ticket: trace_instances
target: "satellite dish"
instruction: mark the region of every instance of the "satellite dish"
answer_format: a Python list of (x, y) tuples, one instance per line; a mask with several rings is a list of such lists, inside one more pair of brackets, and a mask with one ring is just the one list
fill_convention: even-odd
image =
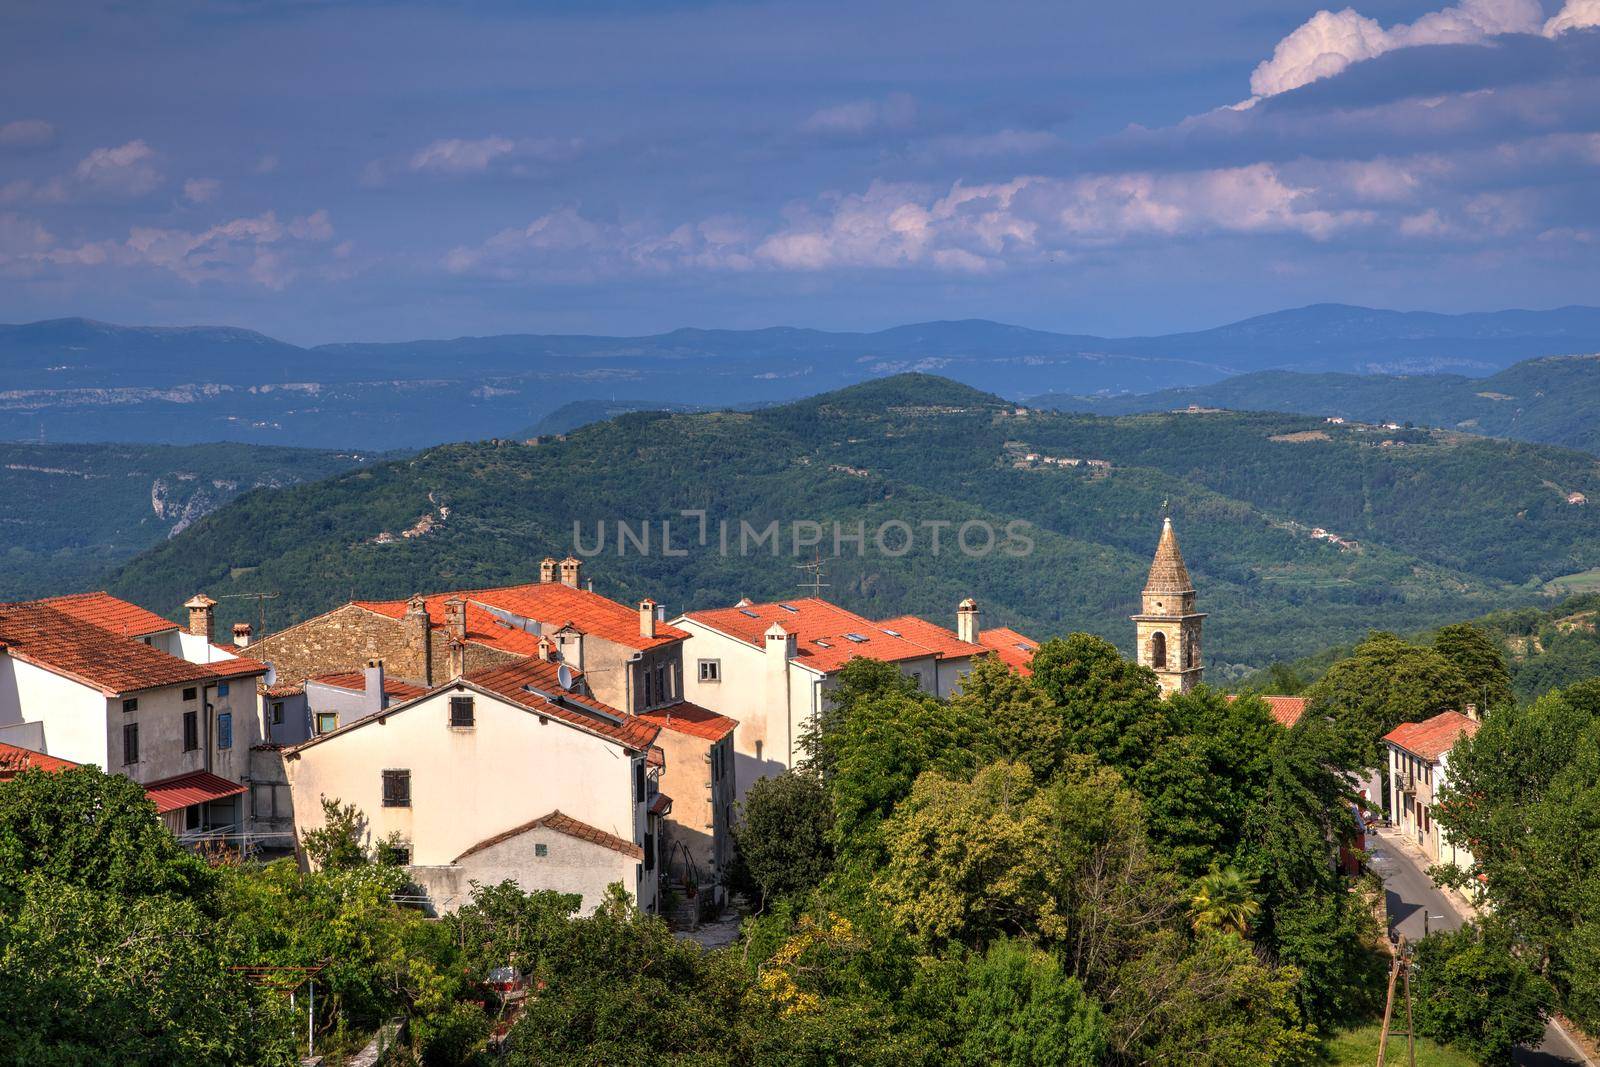
[(277, 674), (275, 666), (269, 662), (266, 665), (266, 670), (263, 679), (265, 685), (270, 688), (276, 684)]
[(557, 680), (562, 689), (567, 690), (571, 689), (573, 678), (570, 668), (564, 664), (558, 666)]

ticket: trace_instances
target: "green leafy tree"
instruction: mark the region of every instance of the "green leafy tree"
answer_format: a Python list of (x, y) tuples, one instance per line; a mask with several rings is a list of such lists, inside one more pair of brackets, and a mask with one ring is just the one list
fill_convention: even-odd
[(1101, 638), (1081, 633), (1044, 642), (1034, 654), (1031, 665), (1033, 684), (1048, 698), (1060, 718), (1067, 744), (1072, 751), (1091, 754), (1115, 768), (1138, 767), (1148, 760), (1161, 740), (1171, 733), (1167, 712), (1154, 673), (1122, 658), (1116, 647)]
[(1091, 1067), (1102, 1062), (1107, 1046), (1106, 1021), (1100, 1009), (1077, 980), (1064, 972), (1057, 958), (1026, 943), (1000, 939), (983, 954), (970, 956), (955, 1014), (960, 1062), (973, 1065), (1004, 1064), (1013, 1067)]
[(1039, 781), (1049, 779), (1064, 765), (1069, 753), (1063, 720), (1041, 690), (994, 655), (976, 657), (970, 671), (963, 676), (951, 704), (971, 721), (985, 722), (998, 759), (1028, 764)]
[(1211, 930), (1247, 936), (1260, 909), (1254, 881), (1232, 867), (1219, 870), (1215, 869), (1196, 881), (1190, 901), (1191, 924), (1196, 933)]
[(1486, 711), (1510, 702), (1513, 698), (1511, 677), (1501, 645), (1484, 628), (1468, 623), (1462, 623), (1442, 627), (1435, 633), (1434, 648), (1463, 675), (1473, 702)]
[(1381, 737), (1403, 722), (1420, 721), (1445, 710), (1458, 709), (1475, 698), (1466, 675), (1437, 648), (1413, 645), (1391, 633), (1373, 632), (1355, 648), (1352, 655), (1333, 664), (1323, 678), (1309, 690), (1308, 717), (1329, 717), (1339, 724), (1349, 751), (1349, 764), (1375, 767), (1381, 763)]
[(353, 804), (341, 804), (337, 798), (322, 797), (321, 802), (324, 818), (323, 826), (302, 832), (302, 846), (308, 859), (315, 868), (328, 871), (349, 870), (368, 865), (373, 861), (365, 843), (368, 832), (368, 823), (363, 813)]
[(1538, 1045), (1554, 998), (1548, 983), (1512, 951), (1510, 935), (1497, 924), (1468, 925), (1457, 932), (1432, 934), (1415, 945), (1415, 972), (1412, 982), (1414, 1022), (1419, 1033), (1470, 1052), (1479, 1062), (1494, 1067), (1512, 1064), (1512, 1050), (1519, 1044)]
[(814, 774), (804, 771), (792, 771), (756, 781), (745, 794), (734, 835), (740, 862), (763, 901), (807, 891), (819, 884), (833, 868), (833, 825), (832, 798)]

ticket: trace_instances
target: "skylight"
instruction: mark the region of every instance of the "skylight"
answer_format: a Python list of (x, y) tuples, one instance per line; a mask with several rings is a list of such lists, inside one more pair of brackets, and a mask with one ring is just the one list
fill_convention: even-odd
[(863, 635), (851, 632), (844, 635), (847, 640), (857, 643), (865, 643), (868, 639)]
[(883, 632), (888, 635), (893, 637), (900, 638), (903, 636), (899, 631), (888, 628), (883, 628)]
[(740, 608), (738, 609), (741, 614), (753, 619), (759, 618), (758, 614), (746, 608)]
[(778, 606), (784, 610), (793, 613), (798, 613), (799, 609), (792, 605), (787, 603), (780, 603)]

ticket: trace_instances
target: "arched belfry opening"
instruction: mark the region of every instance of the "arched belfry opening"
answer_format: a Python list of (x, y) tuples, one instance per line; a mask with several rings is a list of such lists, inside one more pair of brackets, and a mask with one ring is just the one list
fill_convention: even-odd
[(1150, 660), (1150, 666), (1154, 669), (1161, 669), (1167, 666), (1167, 649), (1166, 636), (1163, 632), (1157, 631), (1151, 636), (1149, 644)]

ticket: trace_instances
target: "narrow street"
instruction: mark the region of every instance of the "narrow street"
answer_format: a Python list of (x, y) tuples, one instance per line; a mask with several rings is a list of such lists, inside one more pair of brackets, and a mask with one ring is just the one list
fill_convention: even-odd
[[(1403, 839), (1397, 831), (1385, 830), (1368, 837), (1369, 864), (1383, 879), (1391, 928), (1412, 941), (1420, 940), (1428, 929), (1456, 930), (1463, 926), (1466, 907), (1438, 888), (1426, 874), (1420, 852)], [(1542, 1045), (1537, 1049), (1519, 1047), (1515, 1053), (1515, 1062), (1530, 1067), (1565, 1067), (1569, 1065), (1593, 1065), (1559, 1027), (1552, 1023), (1547, 1026)]]

